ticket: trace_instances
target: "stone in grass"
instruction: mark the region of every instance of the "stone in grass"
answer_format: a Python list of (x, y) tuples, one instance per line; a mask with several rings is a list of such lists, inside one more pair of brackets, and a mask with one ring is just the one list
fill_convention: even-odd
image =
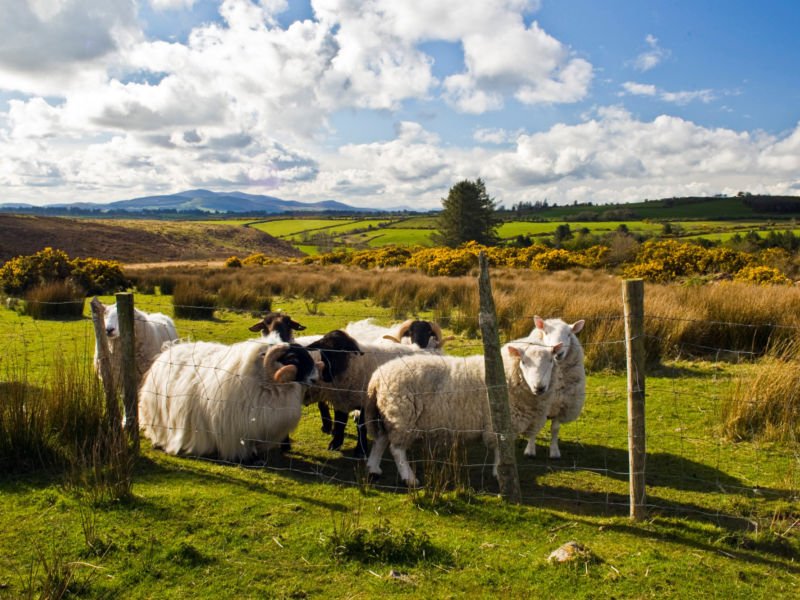
[(598, 559), (590, 550), (581, 544), (575, 541), (569, 541), (550, 553), (547, 559), (548, 563), (565, 563), (580, 560), (584, 562), (596, 562)]

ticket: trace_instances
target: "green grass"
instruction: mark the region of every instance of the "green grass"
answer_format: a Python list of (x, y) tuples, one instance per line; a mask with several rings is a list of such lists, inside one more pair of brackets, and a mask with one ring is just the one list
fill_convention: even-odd
[(370, 247), (380, 247), (388, 245), (413, 246), (413, 245), (432, 246), (433, 244), (430, 238), (432, 231), (424, 229), (392, 229), (386, 228), (377, 233), (372, 233), (372, 237), (368, 242)]
[[(345, 454), (327, 451), (315, 407), (307, 407), (288, 456), (269, 455), (267, 468), (245, 467), (166, 455), (145, 443), (135, 474), (132, 501), (93, 506), (63, 488), (61, 478), (44, 473), (0, 479), (0, 549), (0, 599), (24, 596), (26, 574), (34, 563), (42, 574), (42, 557), (59, 557), (72, 568), (83, 598), (358, 597), (540, 597), (544, 598), (671, 597), (795, 597), (800, 582), (797, 493), (800, 486), (796, 449), (777, 444), (728, 443), (719, 436), (719, 407), (743, 367), (726, 363), (672, 361), (647, 379), (648, 519), (636, 524), (627, 519), (625, 376), (613, 373), (594, 373), (588, 378), (586, 409), (578, 421), (561, 427), (561, 461), (546, 459), (546, 435), (541, 434), (538, 459), (522, 458), (523, 440), (516, 444), (524, 503), (511, 507), (498, 500), (487, 453), (479, 443), (469, 447), (471, 493), (449, 493), (434, 505), (399, 488), (389, 452), (379, 487), (364, 486), (348, 451), (355, 445), (350, 423)], [(0, 326), (6, 358), (23, 351), (32, 369), (48, 369), (54, 348), (75, 361), (90, 360), (94, 340), (87, 321), (40, 324), (2, 308)], [(364, 302), (332, 302), (310, 305), (305, 299), (275, 299), (274, 304), (308, 327), (308, 333), (322, 332), (368, 315), (390, 320), (389, 311)], [(199, 340), (238, 341), (249, 337), (250, 315), (218, 310), (216, 321), (177, 321), (179, 334)], [(548, 553), (571, 539), (588, 547), (598, 560), (555, 566), (546, 564)], [(144, 310), (170, 312), (170, 297), (136, 295), (136, 306)], [(361, 547), (390, 559), (373, 559), (357, 551)]]
[(352, 219), (340, 220), (342, 219), (295, 219), (284, 219), (254, 223), (251, 227), (265, 232), (276, 237), (285, 237), (294, 235), (304, 231), (310, 231), (326, 230), (332, 227), (347, 224), (351, 224), (356, 221)]

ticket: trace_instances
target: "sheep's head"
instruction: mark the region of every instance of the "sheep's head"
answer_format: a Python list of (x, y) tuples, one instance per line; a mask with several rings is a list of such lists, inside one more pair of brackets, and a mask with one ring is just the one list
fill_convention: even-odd
[(538, 316), (534, 316), (534, 328), (529, 335), (529, 339), (538, 341), (545, 345), (554, 346), (561, 343), (561, 349), (556, 356), (556, 360), (563, 360), (568, 355), (572, 345), (574, 336), (582, 330), (586, 320), (579, 320), (572, 324), (568, 324), (561, 319), (555, 318), (545, 320)]
[(347, 371), (350, 360), (353, 355), (364, 355), (355, 339), (342, 330), (335, 330), (326, 334), (320, 339), (307, 346), (307, 350), (319, 351), (324, 367), (322, 374), (322, 380), (329, 383)]
[(430, 321), (416, 320), (409, 319), (402, 323), (396, 330), (394, 335), (385, 335), (384, 338), (398, 343), (416, 344), (420, 349), (436, 350), (442, 348), (445, 340), (439, 325)]
[(104, 318), (106, 334), (109, 339), (115, 339), (119, 334), (119, 318), (116, 304), (104, 305)]
[(270, 346), (260, 353), (259, 356), (263, 362), (265, 382), (269, 384), (274, 383), (287, 383), (296, 382), (310, 386), (318, 380), (322, 365), (314, 361), (308, 351), (298, 344), (277, 344)]
[(528, 342), (511, 344), (506, 346), (509, 355), (518, 362), (518, 367), (523, 378), (533, 394), (537, 395), (546, 393), (550, 387), (556, 356), (563, 346), (559, 343), (552, 347)]
[(278, 312), (271, 311), (266, 313), (262, 320), (248, 329), (253, 332), (261, 332), (262, 337), (273, 337), (275, 342), (290, 342), (293, 338), (293, 331), (304, 331), (306, 327), (298, 323), (285, 314)]

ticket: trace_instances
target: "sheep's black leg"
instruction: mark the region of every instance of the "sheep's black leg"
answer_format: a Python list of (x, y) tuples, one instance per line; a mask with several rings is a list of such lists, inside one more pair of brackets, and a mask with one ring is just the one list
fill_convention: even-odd
[(331, 433), (332, 428), (332, 424), (330, 412), (329, 408), (326, 402), (318, 402), (318, 408), (320, 413), (322, 424), (321, 428), (322, 432), (327, 434)]
[(291, 441), (289, 436), (287, 435), (285, 439), (281, 442), (279, 447), (281, 452), (283, 453), (290, 452), (291, 450)]
[(343, 444), (346, 424), (348, 415), (347, 412), (335, 410), (334, 413), (334, 418), (332, 435), (332, 439), (328, 447), (329, 450), (339, 450)]
[(357, 444), (354, 451), (354, 458), (366, 458), (368, 449), (365, 419), (365, 410), (362, 409), (359, 413), (357, 424)]

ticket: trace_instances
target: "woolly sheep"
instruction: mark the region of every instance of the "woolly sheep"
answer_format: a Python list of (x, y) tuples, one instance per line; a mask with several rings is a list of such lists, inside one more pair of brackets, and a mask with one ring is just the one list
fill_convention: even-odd
[(434, 350), (441, 349), (447, 339), (443, 337), (442, 331), (439, 325), (434, 322), (429, 321), (409, 319), (403, 322), (387, 327), (382, 327), (375, 324), (372, 318), (350, 323), (343, 330), (358, 341), (371, 342), (379, 342), (383, 340), (396, 343), (414, 344), (421, 349)]
[[(419, 354), (388, 362), (375, 371), (368, 385), (366, 408), (367, 425), (374, 440), (367, 464), (370, 476), (374, 478), (381, 474), (380, 460), (388, 444), (401, 477), (411, 488), (418, 482), (407, 460), (407, 448), (423, 434), (444, 431), (456, 433), (464, 440), (480, 438), (495, 452), (494, 475), (499, 463), (499, 450), (492, 428), (486, 393), (484, 356), (456, 357)], [(560, 349), (527, 343), (523, 344), (506, 344), (501, 350), (508, 387), (512, 429), (518, 434), (547, 420), (550, 397), (548, 390), (554, 365), (554, 354)]]
[[(575, 421), (581, 413), (585, 402), (585, 388), (586, 382), (583, 349), (576, 335), (584, 328), (585, 320), (580, 320), (570, 325), (560, 319), (544, 319), (535, 315), (534, 320), (535, 326), (527, 338), (535, 342), (552, 346), (560, 344), (561, 349), (556, 354), (556, 366), (552, 391), (554, 397), (548, 417), (551, 421), (551, 439), (548, 457), (556, 459), (561, 457), (558, 441), (559, 432), (561, 424)], [(530, 438), (524, 452), (525, 456), (533, 457), (537, 454), (535, 440), (544, 423), (539, 427), (529, 429), (525, 434)]]
[(229, 345), (205, 342), (180, 342), (170, 345), (157, 357), (145, 377), (139, 393), (139, 411), (141, 427), (154, 446), (175, 455), (217, 456), (221, 459), (240, 462), (250, 460), (265, 450), (280, 444), (297, 425), (300, 419), (305, 388), (317, 379), (321, 365), (315, 363), (305, 349), (295, 344), (274, 344), (252, 340)]
[[(381, 365), (393, 359), (421, 353), (419, 349), (412, 345), (376, 342), (372, 343), (358, 342), (343, 330), (335, 330), (327, 334), (317, 341), (307, 346), (309, 350), (318, 351), (325, 366), (322, 375), (322, 381), (312, 390), (312, 394), (333, 406), (334, 410), (333, 437), (329, 445), (330, 450), (340, 449), (343, 443), (348, 413), (354, 410), (361, 409), (366, 398), (367, 385), (374, 371)], [(357, 424), (358, 438), (355, 453), (356, 458), (366, 456), (367, 444), (363, 410), (359, 415)]]
[(307, 328), (295, 321), (285, 313), (270, 311), (264, 315), (263, 319), (249, 328), (250, 332), (260, 332), (262, 336), (275, 343), (284, 342), (292, 342), (294, 337), (293, 331), (302, 331)]
[[(165, 343), (178, 339), (177, 331), (173, 321), (170, 317), (161, 313), (148, 313), (134, 308), (135, 367), (137, 375), (137, 382), (141, 381), (142, 377), (151, 365), (154, 359), (161, 351)], [(113, 380), (119, 383), (122, 370), (122, 358), (121, 341), (119, 333), (119, 318), (116, 304), (111, 305), (103, 305), (105, 326)], [(99, 341), (96, 339), (94, 361), (95, 370), (99, 374)]]

